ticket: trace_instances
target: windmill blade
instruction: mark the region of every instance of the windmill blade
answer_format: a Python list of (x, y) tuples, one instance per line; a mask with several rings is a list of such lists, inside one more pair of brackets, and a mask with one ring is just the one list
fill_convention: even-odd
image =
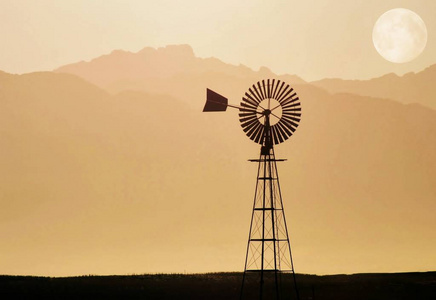
[(242, 97), (242, 100), (244, 100), (240, 103), (244, 103), (251, 106), (253, 109), (257, 109), (256, 108), (258, 104), (259, 103), (257, 103), (253, 101), (248, 98)]
[(285, 137), (286, 135), (284, 131), (280, 130), (280, 127), (278, 125), (278, 123), (274, 125), (277, 125), (275, 126), (274, 127), (277, 132), (278, 138), (279, 136), (280, 143), (284, 142), (286, 139)]
[(258, 123), (254, 123), (254, 124), (251, 128), (250, 126), (250, 130), (246, 131), (247, 136), (254, 141), (255, 137), (259, 131), (262, 126)]
[(280, 143), (279, 138), (278, 132), (277, 131), (274, 125), (272, 128), (271, 126), (271, 131), (273, 136), (273, 140), (274, 144), (278, 144)]
[(256, 117), (258, 113), (256, 109), (251, 106), (248, 105), (242, 102), (241, 101), (241, 106), (243, 106), (239, 108), (240, 113), (239, 115), (240, 117), (245, 116), (251, 116)]
[(274, 98), (275, 90), (277, 89), (278, 83), (277, 85), (275, 79), (273, 79), (271, 84), (270, 93), (270, 98)]
[(277, 131), (279, 136), (280, 142), (281, 143), (282, 143), (287, 140), (287, 137), (285, 133), (281, 130), (280, 131), (280, 127), (276, 126)]
[(279, 79), (277, 85), (274, 78), (272, 81), (271, 88), (271, 98), (274, 98), (275, 92), (277, 88), (279, 83), (280, 83), (280, 81)]
[(260, 125), (260, 122), (259, 125), (258, 130), (255, 135), (252, 139), (253, 140), (257, 143), (262, 143), (263, 138), (264, 134), (264, 126)]
[(282, 111), (282, 115), (286, 115), (299, 114), (300, 116), (297, 116), (301, 118), (301, 106), (299, 104), (298, 106), (292, 107), (283, 108)]
[(240, 112), (248, 112), (256, 114), (256, 111), (252, 109), (244, 108), (238, 107), (240, 108), (238, 108)]
[(203, 112), (205, 112), (226, 111), (228, 104), (228, 99), (221, 95), (207, 88), (207, 96), (206, 103), (203, 109)]
[(256, 112), (256, 108), (250, 105), (243, 102), (240, 103), (241, 107), (238, 108), (242, 111), (249, 111)]
[(253, 139), (252, 137), (255, 133), (259, 127), (259, 124), (257, 123), (253, 123), (248, 127), (246, 127), (244, 131), (245, 131), (246, 135), (251, 139)]
[(256, 115), (251, 115), (246, 117), (240, 118), (240, 122), (243, 123), (244, 123), (248, 121), (255, 120), (257, 120)]
[(295, 107), (300, 107), (300, 102), (295, 102), (297, 103), (291, 103), (285, 106), (283, 106), (283, 110), (285, 110)]
[(296, 128), (298, 127), (298, 123), (295, 123), (284, 118), (280, 121), (282, 121), (282, 124), (286, 126), (287, 128), (293, 132), (295, 132)]
[(260, 90), (260, 85), (258, 81), (257, 84), (257, 88), (256, 85), (253, 85), (253, 87), (255, 91), (256, 92), (258, 97), (260, 100), (261, 102), (263, 99), (263, 97)]
[(260, 81), (258, 82), (257, 83), (259, 89), (260, 95), (261, 93), (261, 98), (262, 100), (265, 99), (265, 96), (263, 92), (261, 83)]
[(288, 104), (296, 101), (299, 100), (299, 97), (294, 98), (292, 97), (296, 96), (296, 93), (294, 93), (281, 102), (281, 103), (282, 106), (286, 106)]
[(268, 98), (267, 87), (266, 83), (265, 85), (265, 80), (262, 80), (263, 92), (264, 98)]
[(255, 116), (256, 116), (256, 113), (255, 113), (250, 110), (251, 111), (247, 112), (239, 113), (239, 117)]
[(294, 102), (292, 103), (288, 103), (288, 105), (282, 107), (282, 111), (287, 111), (291, 109), (300, 108), (301, 108), (301, 106), (300, 102)]
[(282, 110), (282, 115), (292, 116), (297, 117), (301, 117), (301, 113), (289, 112), (283, 112)]
[(282, 115), (289, 115), (295, 113), (302, 115), (301, 114), (301, 106), (296, 106), (298, 107), (289, 107), (285, 109), (282, 109)]
[(253, 96), (251, 95), (253, 94), (250, 89), (249, 89), (252, 94), (250, 94), (246, 92), (245, 95), (248, 99), (250, 99), (253, 103), (257, 104), (256, 105), (260, 103), (260, 101), (259, 101)]
[[(281, 90), (283, 87), (285, 83), (283, 81), (281, 85), (281, 87), (280, 85), (280, 80), (278, 80), (276, 88), (274, 93), (273, 96), (274, 99), (277, 99), (277, 96), (280, 94)], [(279, 85), (280, 87), (280, 88), (279, 89)]]
[(254, 84), (253, 86), (249, 88), (249, 94), (251, 97), (251, 99), (255, 99), (257, 103), (260, 103), (261, 101), (257, 94), (254, 92), (252, 88), (254, 88)]
[(260, 134), (256, 142), (262, 144), (264, 135), (265, 135), (265, 129), (262, 125), (261, 129)]
[(289, 124), (285, 122), (281, 123), (290, 131), (291, 131), (291, 135), (295, 132), (296, 128)]
[(259, 123), (257, 120), (258, 119), (252, 119), (254, 120), (250, 120), (243, 123), (240, 125), (243, 127), (243, 131), (247, 133), (248, 135), (248, 133), (253, 127)]
[(273, 127), (270, 127), (270, 134), (271, 140), (273, 144), (277, 144), (277, 142), (278, 140), (276, 135), (275, 134)]
[(295, 122), (299, 122), (300, 120), (300, 118), (294, 117), (294, 116), (283, 113), (282, 112), (283, 118), (285, 118), (289, 120), (289, 119), (295, 121)]
[(257, 108), (255, 108), (257, 107), (252, 105), (252, 104), (245, 102), (242, 101), (240, 104), (241, 107), (246, 107), (244, 108), (250, 109), (250, 110), (255, 112)]
[(287, 91), (287, 92), (282, 95), (280, 99), (277, 100), (281, 103), (286, 100), (284, 100), (293, 90), (293, 88), (291, 88), (291, 89)]
[(278, 144), (284, 141), (284, 140), (280, 131), (278, 127), (278, 123), (277, 123), (272, 126), (272, 129), (275, 133), (277, 137), (277, 143), (274, 144)]
[(263, 99), (261, 95), (258, 91), (255, 85), (253, 84), (252, 88), (253, 88), (256, 98), (259, 102), (260, 103)]
[(281, 132), (284, 139), (287, 140), (292, 134), (292, 132), (285, 127), (287, 126), (285, 126), (280, 122), (276, 124)]
[(282, 89), (280, 93), (279, 93), (275, 99), (280, 102), (281, 99), (283, 94), (284, 94), (289, 87), (289, 85), (286, 85), (284, 89)]
[(294, 127), (298, 127), (298, 125), (299, 121), (294, 121), (289, 118), (290, 117), (284, 116), (282, 119), (288, 123), (294, 126)]
[(301, 107), (294, 107), (296, 108), (291, 108), (283, 109), (282, 112), (286, 112), (297, 111), (301, 111)]

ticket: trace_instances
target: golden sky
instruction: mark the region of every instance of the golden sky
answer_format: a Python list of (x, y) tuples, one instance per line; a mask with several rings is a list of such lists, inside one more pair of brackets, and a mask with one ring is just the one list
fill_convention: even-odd
[[(365, 79), (393, 72), (400, 74), (412, 71), (419, 71), (436, 62), (435, 14), (436, 2), (429, 0), (396, 0), (374, 1), (322, 0), (296, 1), (292, 0), (280, 1), (242, 0), (205, 1), (201, 0), (171, 1), (114, 0), (106, 1), (69, 0), (65, 1), (45, 0), (38, 1), (2, 0), (0, 14), (0, 51), (0, 70), (12, 73), (23, 73), (41, 70), (51, 70), (64, 64), (91, 59), (116, 49), (121, 49), (135, 52), (146, 46), (161, 47), (170, 44), (190, 44), (198, 57), (216, 57), (228, 63), (237, 64), (241, 63), (255, 69), (265, 65), (276, 73), (297, 74), (307, 81), (330, 77), (338, 77), (348, 79)], [(397, 7), (404, 7), (417, 13), (425, 22), (429, 35), (426, 49), (416, 60), (403, 64), (395, 64), (385, 61), (375, 50), (372, 43), (372, 28), (378, 17), (388, 10)]]

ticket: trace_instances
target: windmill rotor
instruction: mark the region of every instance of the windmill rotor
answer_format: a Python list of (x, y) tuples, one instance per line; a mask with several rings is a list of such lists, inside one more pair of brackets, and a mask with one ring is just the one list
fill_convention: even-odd
[(250, 139), (257, 143), (261, 144), (265, 142), (262, 138), (267, 133), (265, 132), (269, 127), (271, 139), (273, 144), (278, 144), (287, 140), (293, 133), (296, 129), (301, 118), (301, 107), (299, 98), (294, 90), (287, 84), (279, 80), (271, 79), (259, 81), (251, 86), (242, 98), (239, 119), (243, 130)]
[(203, 112), (216, 111), (224, 111), (229, 107), (235, 108), (239, 109), (239, 119), (242, 128), (246, 135), (256, 143), (269, 146), (282, 143), (292, 136), (298, 126), (301, 119), (301, 106), (299, 98), (293, 88), (281, 80), (269, 79), (259, 81), (251, 86), (241, 99), (240, 106), (236, 106), (228, 104), (228, 99), (207, 88), (207, 99)]

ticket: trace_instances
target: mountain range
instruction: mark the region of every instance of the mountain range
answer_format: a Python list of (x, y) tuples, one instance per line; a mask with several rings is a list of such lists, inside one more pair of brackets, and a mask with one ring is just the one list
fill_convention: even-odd
[(436, 65), (433, 65), (420, 72), (416, 73), (411, 72), (401, 76), (392, 73), (376, 78), (368, 80), (353, 80), (331, 79), (327, 79), (311, 82), (311, 84), (322, 88), (332, 93), (347, 93), (380, 98), (386, 98), (395, 100), (405, 104), (418, 103), (436, 110), (436, 92), (433, 88), (434, 79), (436, 78)]
[[(322, 274), (329, 273), (420, 271), (435, 269), (434, 248), (436, 181), (436, 110), (415, 100), (408, 104), (389, 98), (389, 93), (377, 96), (330, 90), (318, 83), (308, 83), (294, 75), (276, 75), (264, 67), (256, 72), (244, 66), (228, 65), (214, 58), (198, 59), (187, 45), (156, 49), (146, 48), (137, 53), (117, 51), (93, 60), (61, 67), (53, 72), (41, 72), (19, 75), (0, 73), (0, 200), (2, 207), (0, 233), (4, 242), (0, 247), (0, 269), (6, 274), (67, 275), (160, 272), (179, 272), (232, 271), (242, 269), (252, 205), (256, 166), (246, 160), (259, 156), (259, 147), (246, 137), (239, 124), (236, 111), (202, 114), (206, 88), (212, 88), (235, 102), (256, 80), (273, 77), (283, 80), (292, 85), (301, 99), (303, 114), (301, 125), (289, 141), (276, 147), (276, 156), (289, 159), (278, 167), (297, 272)], [(420, 73), (400, 78), (431, 78), (433, 67)]]
[(188, 45), (173, 45), (156, 49), (147, 47), (136, 53), (119, 50), (114, 51), (110, 54), (99, 57), (87, 62), (82, 62), (66, 65), (55, 70), (53, 72), (74, 74), (114, 94), (124, 90), (133, 90), (156, 94), (169, 95), (182, 100), (190, 105), (197, 105), (193, 99), (204, 99), (205, 86), (218, 89), (229, 96), (239, 100), (241, 92), (237, 87), (248, 86), (260, 79), (272, 77), (297, 84), (306, 83), (296, 75), (286, 75), (278, 76), (274, 74), (266, 67), (262, 67), (256, 72), (243, 65), (236, 66), (225, 63), (215, 58), (199, 58), (195, 56), (192, 48)]
[[(75, 74), (110, 92), (115, 93), (125, 90), (136, 90), (150, 92), (158, 94), (168, 94), (192, 104), (192, 100), (203, 96), (198, 89), (199, 86), (213, 87), (222, 82), (222, 86), (216, 86), (227, 94), (239, 100), (242, 91), (231, 94), (238, 86), (249, 86), (254, 82), (261, 79), (273, 77), (294, 84), (303, 84), (307, 82), (295, 75), (283, 75), (279, 76), (264, 66), (256, 72), (243, 65), (236, 66), (225, 63), (215, 58), (197, 58), (189, 45), (172, 45), (156, 49), (147, 47), (136, 53), (120, 50), (114, 51), (110, 54), (98, 57), (88, 62), (84, 61), (63, 66), (53, 71)], [(390, 99), (406, 104), (417, 103), (431, 108), (436, 109), (436, 91), (431, 87), (436, 75), (436, 65), (433, 65), (422, 71), (417, 73), (410, 72), (400, 77), (393, 73), (369, 80), (325, 79), (309, 83), (332, 93), (347, 93), (365, 96)], [(187, 95), (179, 92), (184, 89), (189, 89), (191, 93)]]

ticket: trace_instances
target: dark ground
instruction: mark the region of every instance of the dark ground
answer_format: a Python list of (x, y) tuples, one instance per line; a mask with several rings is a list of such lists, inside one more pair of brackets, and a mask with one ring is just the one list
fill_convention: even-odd
[[(208, 274), (191, 274), (187, 275), (175, 274), (138, 275), (126, 276), (89, 276), (58, 278), (23, 276), (0, 276), (0, 299), (163, 299), (203, 299), (212, 300), (219, 299), (228, 300), (239, 299), (242, 277), (242, 273), (210, 273)], [(351, 300), (399, 300), (403, 299), (414, 300), (436, 300), (436, 272), (418, 273), (366, 274), (320, 276), (297, 274), (297, 283), (299, 288), (300, 300), (314, 299), (319, 300)], [(256, 299), (258, 289), (245, 285), (249, 291), (253, 291), (253, 296), (248, 299)]]

